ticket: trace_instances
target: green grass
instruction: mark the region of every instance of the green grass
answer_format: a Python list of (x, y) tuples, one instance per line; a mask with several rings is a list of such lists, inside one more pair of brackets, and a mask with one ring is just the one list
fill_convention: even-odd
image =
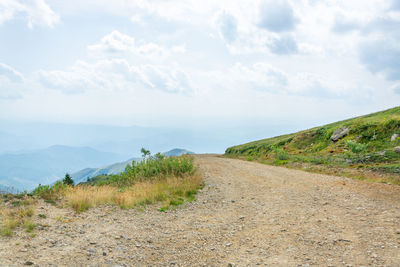
[[(228, 148), (224, 154), (229, 157), (240, 158), (246, 160), (255, 160), (268, 164), (291, 167), (318, 166), (319, 171), (323, 172), (323, 168), (337, 167), (341, 169), (348, 169), (357, 170), (361, 176), (366, 175), (373, 176), (373, 172), (377, 175), (387, 175), (392, 183), (399, 183), (400, 179), (399, 174), (400, 158), (400, 154), (394, 152), (394, 147), (400, 146), (400, 137), (391, 142), (391, 136), (396, 133), (400, 135), (400, 107), (396, 107), (391, 109), (359, 117), (337, 122), (295, 133), (278, 136)], [(348, 135), (334, 143), (330, 138), (335, 130), (344, 126), (350, 129)]]
[(60, 205), (65, 204), (71, 206), (77, 213), (82, 212), (92, 207), (104, 204), (113, 204), (118, 206), (122, 209), (135, 208), (143, 208), (153, 203), (161, 202), (168, 207), (177, 207), (186, 201), (194, 201), (198, 189), (202, 187), (201, 176), (196, 173), (197, 169), (194, 164), (194, 158), (188, 155), (184, 155), (179, 157), (168, 157), (164, 156), (159, 153), (153, 156), (145, 149), (146, 153), (141, 161), (134, 161), (126, 167), (125, 171), (118, 175), (102, 175), (92, 178), (85, 183), (74, 186), (66, 185), (60, 182), (52, 186), (40, 185), (33, 191), (33, 195), (45, 199), (46, 202), (53, 203), (58, 200)]
[(105, 185), (111, 185), (119, 187), (126, 187), (140, 181), (157, 180), (164, 179), (167, 177), (181, 177), (189, 175), (193, 175), (196, 171), (193, 161), (193, 157), (185, 155), (178, 157), (166, 157), (158, 153), (156, 155), (147, 157), (140, 161), (132, 161), (132, 163), (127, 165), (125, 171), (118, 175), (99, 175), (88, 180), (87, 184), (100, 186)]
[(25, 221), (23, 225), (27, 233), (28, 233), (32, 232), (35, 228), (36, 226), (37, 225), (30, 221)]

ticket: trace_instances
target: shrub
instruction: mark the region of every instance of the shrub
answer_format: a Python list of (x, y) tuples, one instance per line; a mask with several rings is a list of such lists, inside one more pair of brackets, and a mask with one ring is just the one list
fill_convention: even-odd
[(365, 151), (366, 147), (366, 145), (365, 144), (361, 144), (356, 142), (352, 140), (348, 140), (346, 143), (346, 145), (350, 148), (353, 153), (359, 153)]
[(289, 159), (289, 154), (285, 151), (283, 149), (279, 149), (277, 147), (274, 151), (275, 155), (275, 158), (282, 161), (285, 161)]
[[(164, 179), (167, 177), (182, 177), (186, 175), (193, 175), (196, 170), (193, 157), (186, 155), (178, 157), (166, 157), (158, 152), (155, 156), (150, 156), (145, 153), (142, 154), (148, 156), (140, 161), (132, 161), (132, 163), (127, 165), (124, 172), (118, 175), (112, 175), (104, 177), (95, 184), (98, 185), (114, 185), (120, 187), (128, 186), (139, 181)], [(91, 179), (92, 184), (97, 179)]]
[(59, 181), (52, 185), (53, 186), (39, 184), (32, 192), (32, 194), (46, 200), (50, 200), (53, 201), (59, 198), (60, 194), (64, 192), (68, 187), (67, 185), (60, 181)]

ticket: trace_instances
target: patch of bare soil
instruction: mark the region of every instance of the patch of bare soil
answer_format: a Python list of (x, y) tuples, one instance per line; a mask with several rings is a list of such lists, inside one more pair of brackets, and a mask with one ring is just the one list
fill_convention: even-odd
[[(37, 207), (35, 220), (42, 225), (35, 229), (36, 236), (20, 231), (14, 237), (0, 237), (0, 266), (20, 266), (26, 264), (37, 266), (226, 266), (257, 266), (400, 266), (400, 186), (366, 183), (345, 178), (311, 173), (208, 155), (195, 156), (206, 185), (197, 196), (198, 201), (185, 204), (176, 210), (170, 210), (165, 213), (158, 211), (157, 207), (149, 207), (143, 211), (135, 210), (122, 210), (118, 207), (106, 206), (91, 209), (78, 215), (69, 209), (61, 209), (42, 202)], [(39, 218), (37, 214), (45, 214), (47, 218)]]

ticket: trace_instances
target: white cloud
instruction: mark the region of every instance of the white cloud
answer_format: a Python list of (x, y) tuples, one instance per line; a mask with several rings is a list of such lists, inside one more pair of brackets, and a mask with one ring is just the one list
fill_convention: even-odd
[(93, 64), (81, 61), (77, 63), (67, 71), (46, 71), (42, 70), (38, 72), (38, 78), (41, 83), (48, 88), (55, 89), (67, 94), (79, 94), (89, 90), (94, 91), (102, 90), (105, 91), (113, 91), (124, 90), (132, 91), (143, 89), (153, 89), (171, 93), (190, 93), (193, 89), (188, 75), (183, 71), (178, 68), (165, 67), (154, 65), (132, 65), (124, 59), (108, 59), (104, 60), (100, 60)]
[(260, 5), (259, 12), (259, 21), (258, 25), (262, 28), (274, 32), (279, 32), (277, 33), (284, 32), (293, 31), (295, 28), (298, 20), (295, 16), (292, 7), (287, 0), (263, 0)]
[(400, 95), (400, 83), (397, 83), (395, 84), (390, 87), (390, 91), (394, 92), (395, 93)]
[(290, 54), (294, 54), (298, 52), (298, 46), (296, 40), (290, 35), (283, 35), (281, 36), (276, 38), (271, 41), (268, 45), (269, 48), (272, 53), (280, 55)]
[(244, 65), (237, 63), (231, 68), (230, 73), (231, 77), (227, 77), (227, 79), (234, 79), (245, 85), (247, 89), (248, 88), (271, 91), (274, 92), (282, 92), (287, 84), (288, 80), (287, 74), (280, 70), (268, 64), (264, 63), (256, 63), (249, 67)]
[(357, 84), (339, 81), (335, 77), (323, 76), (316, 73), (306, 72), (288, 73), (267, 63), (259, 62), (249, 66), (237, 63), (233, 66), (227, 74), (216, 74), (224, 77), (223, 81), (232, 80), (234, 85), (240, 84), (239, 87), (268, 92), (282, 95), (305, 96), (313, 98), (340, 98), (353, 97), (359, 95), (361, 98), (370, 96), (370, 89), (361, 87)]
[(129, 51), (135, 48), (135, 39), (125, 34), (123, 34), (118, 31), (114, 30), (109, 34), (105, 36), (102, 38), (100, 43), (95, 45), (88, 46), (89, 51), (100, 51), (102, 52), (109, 53), (124, 52)]
[(16, 0), (2, 0), (0, 3), (0, 24), (1, 24), (16, 17), (17, 15), (22, 14), (26, 17), (28, 27), (32, 28), (37, 25), (38, 26), (43, 26), (52, 27), (59, 22), (60, 18), (51, 8), (44, 0), (30, 0), (26, 1)]
[[(24, 46), (30, 54), (41, 53), (24, 68), (36, 74), (24, 73), (23, 81), (19, 83), (13, 82), (3, 74), (0, 83), (13, 85), (1, 88), (3, 97), (12, 98), (13, 92), (23, 92), (24, 100), (35, 98), (39, 104), (45, 92), (50, 102), (63, 103), (64, 99), (72, 99), (77, 106), (76, 116), (86, 113), (88, 109), (79, 110), (78, 106), (99, 107), (90, 116), (102, 119), (110, 113), (103, 108), (110, 102), (115, 116), (143, 117), (143, 121), (147, 121), (146, 107), (153, 104), (151, 111), (155, 118), (163, 114), (169, 119), (173, 113), (178, 118), (182, 112), (176, 107), (185, 106), (187, 118), (198, 114), (199, 118), (221, 114), (233, 120), (242, 115), (250, 118), (256, 114), (273, 114), (269, 111), (303, 114), (301, 109), (315, 110), (316, 106), (329, 110), (325, 103), (335, 103), (329, 108), (336, 110), (356, 111), (356, 105), (363, 105), (365, 110), (379, 106), (397, 104), (400, 96), (397, 85), (392, 87), (398, 80), (398, 53), (400, 12), (390, 8), (391, 1), (379, 0), (274, 1), (206, 0), (170, 1), (152, 0), (129, 1), (123, 0), (109, 1), (105, 0), (67, 1), (46, 1), (64, 18), (62, 27), (54, 31), (42, 31), (35, 36), (29, 36), (29, 45)], [(38, 14), (47, 14), (40, 1), (20, 1), (0, 0), (0, 7), (8, 5), (8, 9), (0, 9), (0, 23), (11, 19), (26, 20), (33, 28), (42, 25), (50, 26), (57, 23), (57, 19), (42, 19)], [(53, 40), (61, 36), (71, 36), (72, 32), (78, 39), (64, 40), (72, 47), (50, 61), (48, 56), (56, 54), (35, 48), (51, 47)], [(114, 30), (95, 43), (98, 32), (107, 32), (112, 25)], [(86, 21), (87, 33), (76, 28), (81, 21)], [(1, 112), (23, 112), (16, 108), (7, 111), (5, 105), (0, 105)], [(35, 4), (38, 12), (30, 10), (31, 20), (26, 7)], [(19, 86), (33, 89), (27, 92), (12, 89)], [(91, 44), (87, 49), (88, 54), (81, 55), (86, 44)], [(8, 47), (12, 47), (11, 38), (5, 38), (1, 41), (9, 42)], [(12, 23), (6, 23), (0, 27), (13, 27)], [(30, 102), (33, 112), (38, 104)], [(67, 117), (70, 111), (66, 110), (63, 114)], [(76, 64), (72, 64), (71, 60), (79, 60)], [(7, 58), (7, 63), (15, 64)]]
[(22, 82), (23, 80), (24, 79), (22, 74), (11, 67), (3, 63), (0, 63), (0, 76), (4, 76), (8, 78), (10, 81), (15, 82)]
[(216, 22), (217, 26), (219, 29), (220, 36), (227, 42), (230, 43), (235, 41), (237, 37), (237, 21), (235, 17), (226, 12), (223, 12), (218, 15)]
[[(134, 38), (128, 35), (115, 30), (109, 34), (103, 37), (100, 43), (98, 44), (88, 46), (89, 52), (98, 56), (112, 56), (110, 57), (119, 56), (125, 54), (129, 54), (133, 56), (139, 56), (148, 59), (157, 61), (164, 59), (170, 55), (169, 49), (163, 47), (157, 44), (153, 43), (136, 43)], [(170, 51), (181, 53), (183, 48), (177, 50), (174, 46)]]
[(383, 75), (388, 79), (398, 81), (400, 80), (400, 46), (398, 40), (390, 38), (384, 38), (372, 41), (368, 41), (361, 43), (360, 48), (360, 56), (361, 62), (365, 65), (367, 69), (373, 73), (379, 73)]
[(14, 85), (8, 79), (3, 76), (0, 76), (0, 100), (14, 100), (22, 98), (21, 94), (17, 91)]

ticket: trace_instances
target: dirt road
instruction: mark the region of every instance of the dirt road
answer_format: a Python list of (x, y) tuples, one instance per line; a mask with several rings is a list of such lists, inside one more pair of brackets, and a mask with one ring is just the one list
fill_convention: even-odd
[(77, 216), (72, 210), (60, 209), (41, 202), (37, 212), (49, 215), (44, 221), (50, 226), (34, 231), (38, 234), (34, 237), (22, 232), (11, 238), (0, 238), (0, 266), (17, 266), (27, 263), (42, 266), (226, 266), (256, 266), (400, 266), (400, 186), (373, 184), (342, 178), (309, 173), (255, 163), (204, 155), (195, 157), (207, 185), (197, 196), (197, 201), (185, 204), (175, 211), (160, 212), (154, 207), (149, 207), (145, 211), (125, 210), (110, 206), (92, 209)]

